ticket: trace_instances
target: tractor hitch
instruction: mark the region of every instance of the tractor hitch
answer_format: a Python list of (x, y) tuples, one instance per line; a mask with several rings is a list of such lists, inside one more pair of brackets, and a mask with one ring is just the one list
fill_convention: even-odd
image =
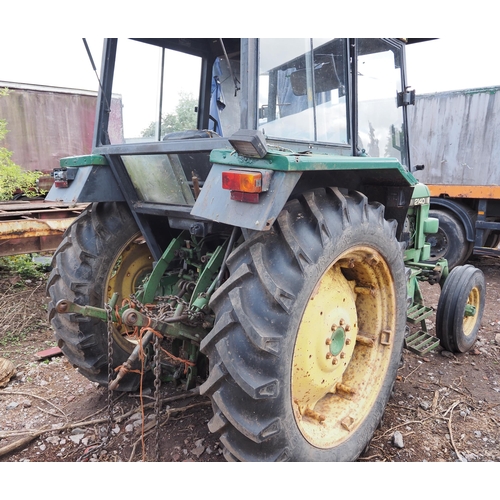
[[(189, 320), (188, 314), (176, 315), (168, 318), (164, 318), (160, 321), (148, 316), (133, 308), (127, 308), (121, 313), (113, 309), (117, 301), (113, 297), (109, 303), (112, 322), (121, 322), (129, 327), (148, 328), (156, 331), (163, 336), (169, 336), (174, 338), (187, 339), (200, 343), (200, 336), (189, 332), (184, 329), (180, 330), (173, 328), (173, 324)], [(55, 309), (59, 314), (70, 313), (75, 313), (83, 316), (96, 318), (106, 322), (108, 319), (107, 309), (90, 306), (82, 306), (70, 301), (65, 298), (57, 302)]]
[[(55, 309), (59, 314), (70, 313), (76, 313), (88, 317), (93, 317), (99, 319), (103, 321), (107, 321), (107, 311), (104, 309), (91, 306), (82, 306), (70, 301), (66, 299), (62, 299), (57, 302)], [(117, 321), (116, 315), (113, 310), (114, 308), (113, 297), (110, 302), (111, 309), (112, 321)]]

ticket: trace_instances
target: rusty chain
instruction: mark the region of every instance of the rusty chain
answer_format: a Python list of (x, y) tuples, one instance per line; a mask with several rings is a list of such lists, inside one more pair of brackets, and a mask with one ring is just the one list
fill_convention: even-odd
[(160, 381), (161, 372), (160, 353), (161, 355), (160, 342), (160, 337), (157, 335), (155, 335), (154, 350), (154, 374), (155, 378), (154, 380), (155, 394), (154, 392), (155, 402), (154, 406), (155, 412), (155, 443), (156, 461), (159, 462), (160, 460), (160, 441), (159, 437), (160, 429), (160, 418), (161, 408), (160, 393), (161, 379)]
[(172, 295), (155, 297), (155, 304), (143, 304), (134, 295), (130, 295), (130, 304), (139, 311), (149, 317), (159, 322), (162, 322), (176, 315), (183, 315), (184, 313), (179, 314), (178, 310), (181, 306), (183, 311), (188, 311), (189, 320), (182, 322), (189, 326), (198, 326), (202, 324), (205, 317), (204, 313), (200, 312), (189, 311), (189, 303), (178, 296)]
[(113, 376), (114, 372), (113, 367), (113, 349), (112, 312), (111, 306), (106, 302), (105, 306), (107, 318), (107, 337), (108, 359), (108, 380), (107, 403), (108, 414), (107, 417), (107, 440), (109, 444), (112, 435), (113, 415), (113, 391), (110, 387), (113, 380)]

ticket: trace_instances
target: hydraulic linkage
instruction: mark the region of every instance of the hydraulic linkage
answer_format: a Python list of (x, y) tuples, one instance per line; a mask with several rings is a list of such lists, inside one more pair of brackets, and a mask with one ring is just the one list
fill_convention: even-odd
[[(132, 370), (149, 346), (158, 340), (160, 344), (164, 341), (171, 341), (170, 345), (175, 353), (164, 352), (178, 364), (184, 364), (188, 390), (194, 383), (200, 342), (208, 333), (213, 325), (213, 318), (208, 305), (211, 295), (222, 282), (226, 259), (234, 245), (238, 232), (234, 229), (231, 234), (210, 252), (200, 250), (202, 245), (188, 239), (190, 234), (184, 231), (172, 241), (143, 284), (134, 294), (127, 298), (121, 297), (122, 303), (118, 305), (119, 297), (115, 292), (104, 308), (78, 304), (66, 299), (58, 300), (55, 309), (59, 314), (72, 313), (108, 322), (108, 329), (113, 330), (115, 336), (124, 336), (133, 342), (133, 347), (126, 361), (116, 369), (117, 375), (109, 384), (111, 390), (116, 390), (124, 376)], [(181, 344), (185, 354), (184, 359), (177, 354)]]

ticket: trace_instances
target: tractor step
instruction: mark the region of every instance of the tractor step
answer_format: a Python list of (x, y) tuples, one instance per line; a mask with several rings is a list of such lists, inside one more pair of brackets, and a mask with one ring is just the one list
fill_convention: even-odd
[(412, 334), (405, 338), (405, 348), (414, 353), (419, 355), (423, 355), (427, 353), (437, 347), (440, 343), (438, 338), (420, 330), (416, 333)]
[(408, 309), (407, 316), (407, 321), (413, 324), (418, 323), (431, 316), (435, 312), (432, 308), (419, 304), (414, 304)]

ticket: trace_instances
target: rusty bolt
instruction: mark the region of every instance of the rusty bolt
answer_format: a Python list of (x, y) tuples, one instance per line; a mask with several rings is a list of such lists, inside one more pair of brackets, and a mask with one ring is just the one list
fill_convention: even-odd
[(346, 325), (344, 329), (346, 332), (350, 331), (351, 330), (351, 326), (350, 325)]
[(327, 338), (325, 341), (326, 346), (327, 345), (330, 345), (332, 342), (331, 338)]
[(57, 303), (56, 308), (57, 312), (61, 313), (65, 313), (68, 310), (69, 306), (68, 302), (66, 300), (62, 300)]
[(331, 326), (331, 331), (335, 331), (337, 328), (337, 326), (334, 322)]
[(329, 351), (326, 355), (326, 359), (328, 359), (332, 358), (332, 355)]
[(345, 358), (345, 353), (343, 352), (340, 353), (340, 357), (341, 359)]
[(340, 319), (340, 320), (339, 322), (341, 326), (345, 324), (345, 320), (344, 319)]
[(332, 365), (334, 365), (338, 364), (338, 360), (335, 356), (332, 360)]
[(350, 345), (351, 341), (351, 339), (347, 338), (346, 337), (345, 343), (346, 345)]

